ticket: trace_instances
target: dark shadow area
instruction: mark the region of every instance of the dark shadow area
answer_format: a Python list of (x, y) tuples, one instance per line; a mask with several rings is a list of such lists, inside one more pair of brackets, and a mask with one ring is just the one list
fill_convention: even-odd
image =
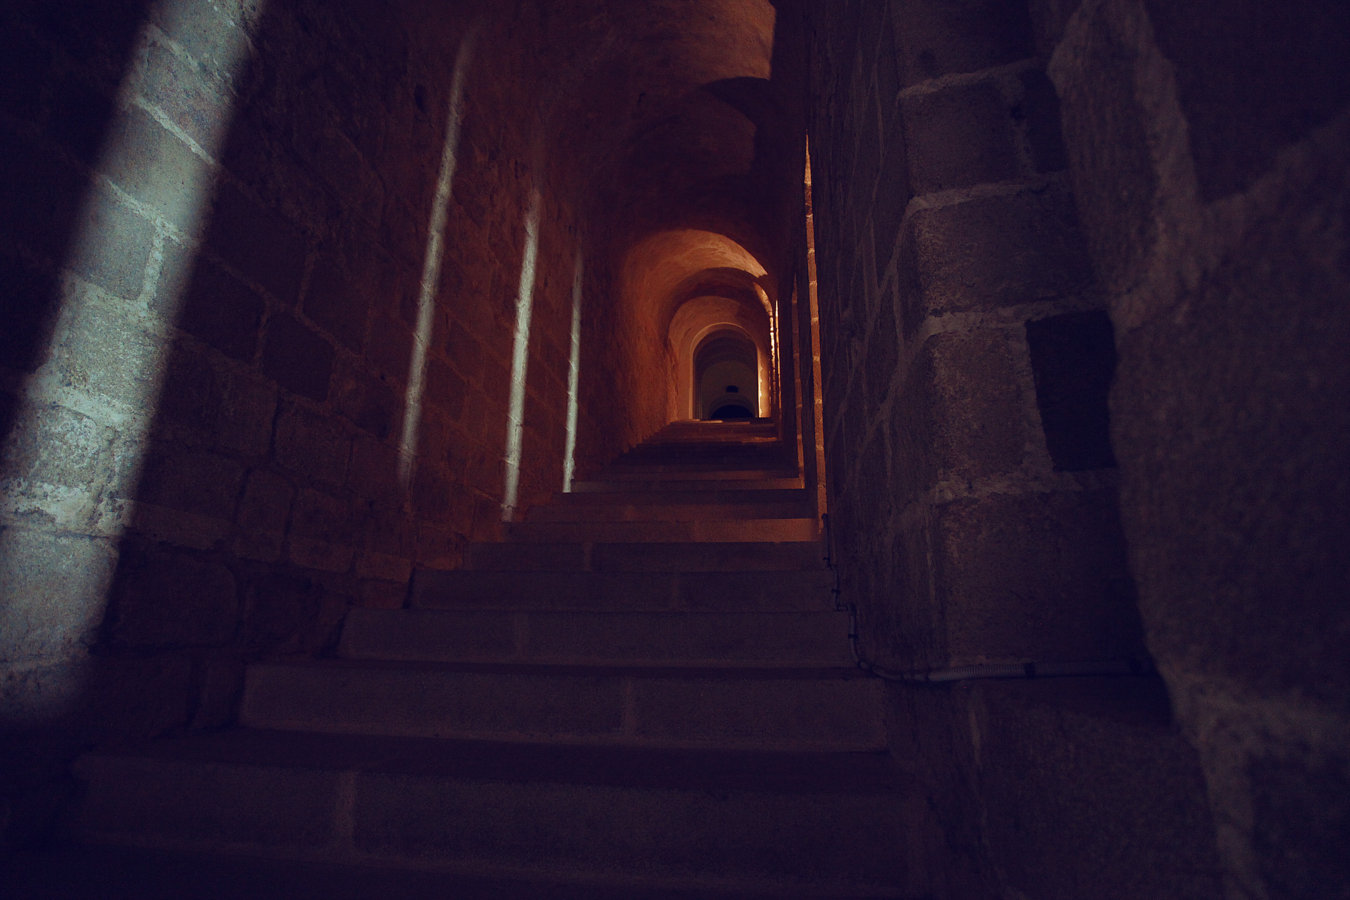
[(1036, 388), (1037, 401), (1048, 449), (1056, 471), (1082, 471), (1116, 466), (1116, 461), (1110, 444), (1108, 394), (1116, 362), (1113, 324), (1105, 311), (1096, 311), (1064, 314), (1026, 323), (1027, 339)]
[[(29, 2), (8, 3), (0, 23), (0, 159), (5, 162), (0, 188), (0, 308), (0, 441), (7, 439), (20, 405), (17, 395), (24, 377), (44, 364), (60, 298), (59, 269), (70, 260), (79, 212), (88, 197), (96, 214), (108, 205), (101, 189), (90, 195), (90, 171), (112, 118), (114, 94), (128, 66), (130, 52), (147, 12), (147, 3), (122, 1), (83, 6)], [(99, 269), (76, 272), (113, 289), (139, 287), (129, 281), (149, 251), (147, 233), (134, 230), (123, 238), (123, 260), (110, 260)]]

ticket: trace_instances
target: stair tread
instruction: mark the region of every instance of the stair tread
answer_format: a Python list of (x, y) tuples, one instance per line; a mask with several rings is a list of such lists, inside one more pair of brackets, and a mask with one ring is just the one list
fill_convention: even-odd
[(96, 760), (135, 759), (295, 769), (436, 776), (459, 780), (522, 783), (550, 783), (689, 790), (736, 790), (795, 794), (881, 792), (905, 789), (910, 780), (883, 750), (778, 750), (677, 748), (560, 744), (235, 728), (227, 731), (165, 739), (134, 747), (110, 749), (86, 755), (78, 766), (87, 773)]
[(455, 871), (397, 868), (379, 865), (313, 860), (277, 859), (245, 854), (227, 856), (195, 851), (116, 846), (61, 845), (36, 852), (21, 851), (0, 868), (0, 879), (15, 900), (61, 900), (112, 896), (109, 885), (116, 885), (117, 896), (149, 900), (223, 900), (322, 897), (328, 900), (368, 900), (377, 896), (405, 900), (503, 900), (749, 900), (753, 898), (784, 900), (903, 900), (911, 896), (883, 889), (861, 893), (854, 889), (807, 885), (661, 886), (629, 880), (588, 881)]
[(681, 665), (638, 663), (634, 664), (599, 662), (574, 663), (521, 661), (472, 661), (398, 660), (330, 658), (321, 659), (302, 658), (293, 660), (273, 660), (252, 664), (255, 669), (278, 668), (348, 670), (414, 671), (475, 674), (493, 674), (542, 677), (553, 676), (583, 678), (620, 677), (639, 679), (661, 679), (731, 681), (736, 682), (786, 680), (835, 681), (870, 680), (872, 676), (855, 666), (825, 665), (782, 665), (746, 666), (721, 664)]

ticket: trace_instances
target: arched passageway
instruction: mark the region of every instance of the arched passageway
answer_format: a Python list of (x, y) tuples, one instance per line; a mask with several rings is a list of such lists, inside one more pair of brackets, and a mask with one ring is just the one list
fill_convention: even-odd
[(694, 351), (693, 376), (694, 419), (735, 419), (757, 417), (761, 411), (758, 387), (761, 379), (761, 364), (755, 344), (743, 333), (729, 328), (712, 332), (702, 339)]

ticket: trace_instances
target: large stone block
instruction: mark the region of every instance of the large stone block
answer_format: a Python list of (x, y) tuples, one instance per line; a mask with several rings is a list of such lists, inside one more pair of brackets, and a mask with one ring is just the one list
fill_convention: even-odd
[(348, 487), (359, 497), (368, 500), (377, 508), (398, 508), (402, 505), (404, 490), (400, 480), (400, 458), (396, 448), (389, 444), (375, 440), (368, 435), (358, 434), (354, 441), (351, 461), (348, 472)]
[(263, 372), (291, 391), (317, 401), (324, 401), (328, 398), (334, 358), (334, 347), (315, 332), (291, 316), (283, 314), (272, 318), (267, 326), (262, 355)]
[(910, 84), (951, 73), (970, 72), (1023, 59), (1032, 52), (1032, 34), (1025, 4), (1004, 2), (1000, 0), (898, 0), (891, 5), (898, 45), (902, 82)]
[(179, 129), (208, 153), (213, 153), (224, 137), (230, 121), (232, 100), (227, 93), (227, 87), (166, 47), (162, 42), (151, 42), (143, 60), (139, 92), (145, 101), (165, 114)]
[(253, 457), (265, 456), (270, 449), (277, 394), (276, 388), (251, 369), (222, 363), (219, 359), (193, 352), (187, 347), (179, 347), (171, 355), (163, 393), (155, 420), (155, 434), (179, 437), (186, 443), (211, 446)]
[(112, 591), (112, 639), (117, 643), (136, 646), (223, 645), (234, 636), (239, 620), (239, 600), (234, 574), (220, 562), (196, 553), (133, 545), (124, 547)]
[[(260, 336), (259, 332), (265, 309), (263, 298), (224, 269), (204, 259), (198, 259), (177, 315), (177, 325), (228, 356), (245, 361), (253, 359)], [(159, 299), (160, 313), (171, 316), (178, 298), (161, 294)], [(181, 253), (183, 248), (175, 247)]]
[(300, 490), (294, 505), (289, 535), (292, 561), (304, 566), (329, 571), (345, 571), (353, 558), (353, 546), (359, 542), (359, 525), (352, 520), (350, 503), (346, 500), (310, 489)]
[(101, 169), (106, 176), (179, 233), (192, 238), (202, 232), (214, 185), (214, 177), (206, 161), (197, 155), (180, 140), (138, 107), (131, 107), (114, 118), (107, 140), (110, 150), (101, 160)]
[(342, 424), (299, 404), (291, 404), (284, 407), (277, 420), (275, 443), (276, 460), (284, 467), (333, 488), (344, 483), (352, 445), (351, 438)]
[(16, 516), (45, 521), (77, 532), (89, 527), (100, 492), (108, 486), (111, 471), (116, 468), (115, 447), (118, 435), (114, 429), (58, 404), (49, 404), (41, 407), (30, 405), (24, 418), (5, 445), (0, 485), (3, 489), (3, 502), (0, 509), (6, 517)]
[(1053, 86), (1044, 71), (1039, 69), (1023, 71), (1019, 76), (1021, 95), (1012, 112), (1014, 118), (1021, 123), (1022, 137), (1032, 165), (1037, 172), (1055, 172), (1068, 168), (1068, 160), (1063, 142), (1059, 102)]
[(0, 593), (0, 659), (8, 663), (75, 657), (92, 641), (103, 619), (106, 593), (118, 557), (115, 545), (109, 540), (11, 526), (0, 530)]
[(1255, 0), (1204, 0), (1182, 9), (1171, 3), (1148, 0), (1144, 3), (1161, 51), (1175, 67), (1177, 87), (1203, 200), (1209, 201), (1247, 187), (1273, 163), (1279, 148), (1301, 140), (1313, 128), (1328, 121), (1350, 101), (1350, 82), (1344, 76), (1344, 60), (1350, 57), (1350, 11), (1343, 4), (1321, 0), (1292, 0), (1277, 7)]
[(1344, 464), (1350, 443), (1350, 357), (1344, 352), (1350, 329), (1350, 268), (1346, 264), (1343, 222), (1348, 189), (1343, 154), (1331, 150), (1269, 214), (1252, 217), (1223, 264), (1182, 297), (1186, 314), (1164, 317), (1122, 335), (1111, 406), (1114, 447), (1122, 466), (1122, 508), (1153, 652), (1188, 670), (1277, 697), (1306, 692), (1344, 710), (1350, 702), (1350, 670), (1343, 664), (1350, 609), (1343, 601), (1350, 572), (1343, 536), (1350, 533), (1350, 477)]
[(1134, 50), (1125, 46), (1100, 14), (1083, 20), (1074, 53), (1060, 58), (1051, 74), (1060, 97), (1064, 140), (1068, 149), (1075, 196), (1085, 237), (1100, 279), (1109, 289), (1124, 290), (1140, 277), (1141, 264), (1158, 238), (1154, 210), (1158, 179), (1147, 140), (1149, 124), (1133, 88), (1138, 62)]
[(902, 237), (901, 266), (913, 266), (913, 273), (899, 272), (906, 335), (928, 316), (968, 310), (980, 310), (1074, 294), (1086, 287), (1092, 276), (1070, 197), (1051, 187), (1043, 191), (984, 198), (916, 212)]
[(915, 191), (920, 194), (1009, 179), (1019, 173), (1019, 162), (1013, 139), (1013, 122), (1009, 107), (997, 85), (988, 81), (949, 87), (939, 91), (909, 97), (902, 101), (911, 180)]
[(316, 260), (304, 302), (304, 311), (309, 318), (332, 334), (342, 345), (358, 353), (365, 348), (369, 302), (369, 294), (354, 287), (338, 260), (330, 256), (321, 256)]
[(956, 665), (987, 660), (1071, 660), (1120, 658), (1145, 654), (1133, 588), (1127, 570), (1117, 506), (1110, 491), (997, 496), (946, 503), (934, 512), (937, 593), (933, 601), (942, 614), (947, 662)]
[(1027, 410), (1023, 409), (1023, 390), (1009, 333), (1001, 331), (939, 334), (927, 340), (906, 377), (903, 390), (895, 400), (890, 442), (894, 456), (891, 478), (899, 503), (913, 501), (942, 480), (969, 481), (1018, 470), (1025, 459)]
[(132, 499), (169, 508), (193, 513), (228, 522), (234, 520), (236, 504), (244, 478), (243, 467), (234, 459), (207, 450), (184, 447), (177, 444), (158, 442), (149, 446), (145, 453), (142, 473)]
[(243, 575), (244, 623), (241, 642), (248, 651), (270, 653), (313, 653), (334, 637), (346, 607), (345, 599), (329, 590), (309, 573), (300, 573), (290, 567), (266, 566)]
[(993, 861), (1011, 888), (1026, 896), (1130, 899), (1145, 897), (1222, 897), (1211, 812), (1205, 800), (1205, 783), (1196, 753), (1172, 724), (1165, 688), (1157, 678), (1097, 678), (1014, 682), (986, 682), (970, 685), (968, 714), (979, 759), (977, 780), (983, 836)]
[(404, 384), (408, 381), (414, 338), (411, 329), (398, 319), (378, 314), (372, 317), (368, 353), (369, 360), (394, 384)]
[(221, 185), (211, 212), (211, 225), (207, 240), (209, 250), (252, 279), (285, 305), (297, 300), (308, 251), (305, 233), (272, 208), (260, 204), (228, 182)]
[(370, 433), (378, 440), (384, 440), (390, 435), (398, 422), (403, 411), (402, 399), (386, 381), (354, 365), (339, 361), (335, 383), (335, 400), (338, 411), (358, 427)]
[(168, 351), (163, 337), (150, 329), (147, 322), (128, 309), (106, 305), (88, 292), (68, 284), (63, 315), (57, 331), (51, 366), (64, 388), (75, 390), (141, 417), (149, 417), (162, 382)]
[(153, 225), (114, 194), (100, 186), (90, 188), (84, 199), (82, 211), (71, 223), (70, 250), (65, 262), (71, 271), (121, 299), (136, 300), (144, 289), (146, 267), (153, 241)]
[(236, 545), (236, 551), (247, 557), (273, 560), (278, 557), (288, 522), (291, 504), (295, 495), (295, 489), (283, 475), (266, 469), (258, 469), (249, 474), (240, 503), (236, 521), (242, 530)]

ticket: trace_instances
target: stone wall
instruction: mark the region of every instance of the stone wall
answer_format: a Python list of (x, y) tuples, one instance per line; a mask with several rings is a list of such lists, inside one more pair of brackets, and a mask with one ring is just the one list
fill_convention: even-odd
[[(570, 197), (553, 190), (535, 95), (544, 76), (518, 23), (454, 16), (413, 3), (201, 2), (80, 7), (18, 2), (5, 11), (0, 136), (6, 167), (3, 201), (3, 357), (4, 504), (0, 521), (0, 629), (7, 727), (64, 719), (127, 735), (228, 720), (244, 659), (264, 654), (321, 652), (348, 607), (401, 605), (412, 568), (455, 566), (466, 540), (492, 538), (500, 525), (514, 333), (531, 208), (537, 205), (537, 248), (522, 439), (521, 504), (561, 488), (574, 264), (582, 234)], [(422, 292), (442, 158), (451, 132), (457, 132), (438, 283)], [(425, 361), (420, 413), (410, 441), (404, 433), (419, 346)], [(602, 346), (588, 360), (604, 382)], [(459, 128), (449, 127), (457, 77)]]
[[(1036, 21), (1018, 3), (895, 0), (807, 9), (812, 151), (831, 543), (841, 572), (841, 600), (858, 607), (863, 657), (899, 676), (988, 663), (1147, 659), (1121, 524), (1108, 401), (1115, 359), (1113, 323), (1079, 216), (1055, 91), (1036, 43)], [(953, 859), (933, 875), (939, 896), (1115, 897), (1216, 895), (1218, 888), (1208, 813), (1194, 752), (1180, 737), (1157, 679), (1124, 677), (1030, 682), (964, 681), (944, 687), (894, 686), (891, 731), (896, 758), (915, 771), (934, 818), (929, 858)]]
[(1343, 464), (1350, 446), (1350, 354), (1350, 288), (1346, 228), (1350, 118), (1344, 61), (1350, 54), (1350, 14), (1341, 3), (1299, 2), (1274, 7), (1240, 0), (1186, 4), (1114, 2), (1034, 4), (1039, 44), (1060, 97), (1078, 210), (1116, 330), (1120, 359), (1111, 397), (1113, 443), (1121, 463), (1123, 519), (1150, 647), (1165, 675), (1180, 722), (1200, 753), (1231, 897), (1346, 897), (1350, 878), (1340, 840), (1350, 822), (1350, 674), (1345, 659), (1349, 477)]

